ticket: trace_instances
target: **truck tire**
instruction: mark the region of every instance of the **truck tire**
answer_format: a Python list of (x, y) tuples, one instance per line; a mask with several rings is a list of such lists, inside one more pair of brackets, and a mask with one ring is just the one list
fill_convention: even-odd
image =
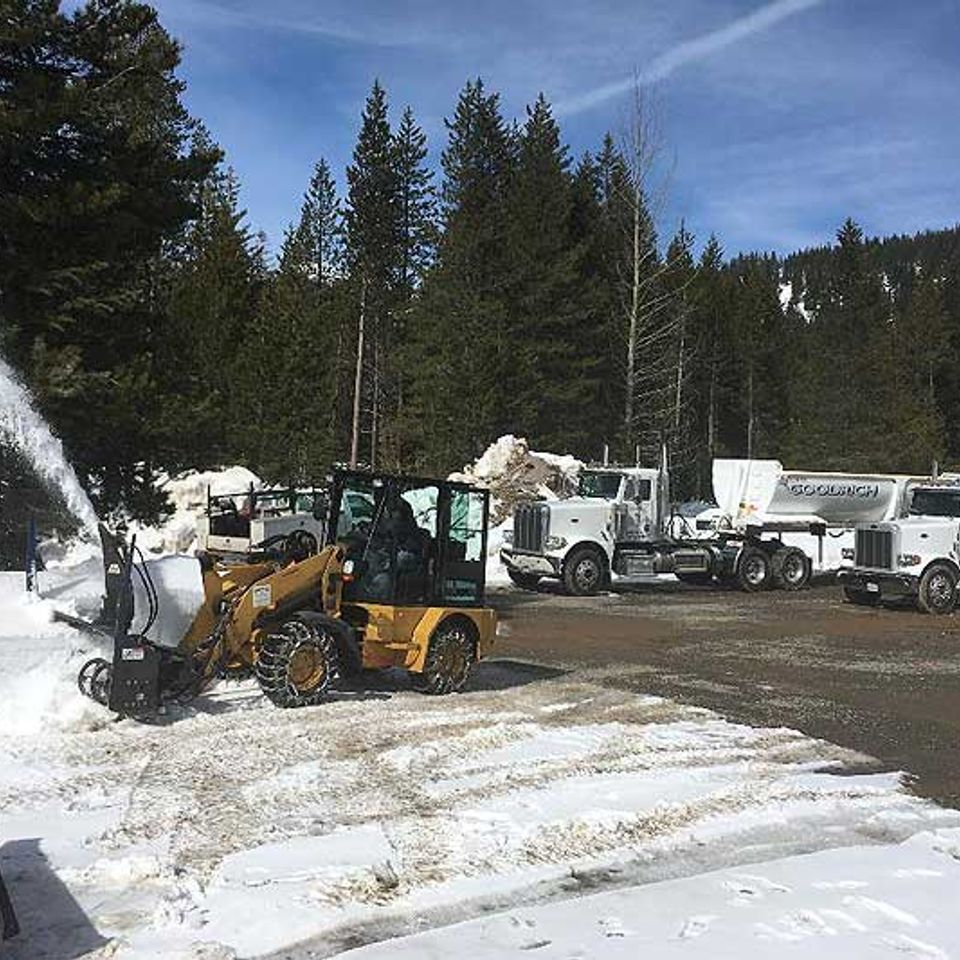
[(508, 569), (507, 572), (510, 579), (515, 585), (521, 589), (535, 592), (539, 583), (542, 578), (538, 575)]
[(865, 590), (847, 585), (843, 585), (843, 590), (845, 598), (851, 604), (863, 606), (877, 606), (880, 601), (880, 594), (869, 592)]
[(803, 551), (795, 547), (779, 548), (772, 556), (772, 575), (774, 584), (777, 588), (789, 591), (797, 591), (803, 589), (808, 585), (811, 574), (811, 562)]
[(951, 613), (956, 605), (958, 576), (953, 567), (945, 563), (934, 563), (925, 571), (920, 580), (918, 592), (918, 604), (921, 610), (927, 613), (941, 615)]
[(772, 567), (771, 558), (768, 553), (758, 546), (745, 546), (741, 552), (737, 564), (736, 578), (739, 586), (744, 592), (758, 592), (766, 589), (770, 586), (772, 575)]
[(605, 557), (595, 547), (582, 546), (573, 550), (564, 562), (562, 582), (566, 593), (575, 596), (593, 595), (606, 586), (608, 575)]

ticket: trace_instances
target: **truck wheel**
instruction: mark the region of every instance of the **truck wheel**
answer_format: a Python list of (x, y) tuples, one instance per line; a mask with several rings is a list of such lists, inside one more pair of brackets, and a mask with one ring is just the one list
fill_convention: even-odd
[(286, 708), (314, 705), (322, 701), (339, 678), (339, 656), (334, 636), (322, 625), (305, 617), (293, 617), (264, 638), (257, 660), (255, 670), (258, 682), (264, 694), (277, 706)]
[(880, 594), (869, 592), (865, 590), (847, 585), (843, 585), (843, 590), (845, 599), (852, 604), (864, 606), (877, 606), (880, 601)]
[(507, 572), (510, 579), (516, 586), (524, 590), (535, 591), (541, 579), (540, 575), (524, 573), (510, 569)]
[(604, 586), (607, 578), (606, 561), (595, 548), (584, 546), (574, 550), (564, 563), (563, 574), (563, 584), (567, 593), (574, 596), (582, 596), (593, 595)]
[(774, 583), (778, 588), (788, 591), (799, 591), (808, 585), (811, 574), (811, 564), (809, 559), (803, 551), (796, 547), (780, 548), (774, 554), (772, 560), (772, 575)]
[(956, 604), (956, 595), (958, 579), (956, 572), (951, 566), (943, 563), (935, 563), (928, 568), (921, 577), (918, 593), (918, 604), (921, 610), (928, 613), (942, 615), (952, 612)]
[(437, 695), (459, 692), (465, 685), (472, 665), (476, 658), (476, 632), (471, 622), (461, 617), (453, 617), (440, 624), (431, 637), (422, 673), (410, 673), (412, 684), (422, 693)]
[(771, 581), (771, 558), (762, 548), (749, 546), (742, 550), (737, 567), (737, 582), (741, 589), (747, 592), (758, 592), (767, 588)]

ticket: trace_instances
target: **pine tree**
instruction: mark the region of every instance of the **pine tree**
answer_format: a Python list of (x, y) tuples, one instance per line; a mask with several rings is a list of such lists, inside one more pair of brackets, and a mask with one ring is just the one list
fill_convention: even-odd
[(433, 183), (433, 172), (426, 166), (427, 148), (425, 135), (416, 123), (411, 107), (406, 107), (394, 137), (400, 214), (399, 286), (408, 296), (419, 285), (427, 268), (433, 260), (438, 235), (436, 219), (436, 193)]
[[(402, 213), (397, 151), (389, 123), (386, 93), (379, 82), (375, 81), (361, 117), (361, 126), (351, 165), (347, 169), (348, 197), (345, 217), (347, 262), (354, 291), (357, 322), (356, 355), (357, 383), (356, 412), (351, 459), (356, 460), (360, 454), (360, 438), (366, 434), (369, 462), (376, 465), (383, 440), (385, 406), (390, 404), (395, 381), (394, 354), (398, 341), (396, 326), (396, 296), (401, 265)], [(387, 423), (388, 434), (394, 427)]]
[(244, 223), (246, 212), (239, 206), (239, 185), (234, 172), (217, 167), (199, 189), (199, 215), (179, 244), (178, 261), (168, 278), (169, 294), (164, 305), (166, 336), (157, 349), (162, 371), (160, 382), (165, 404), (154, 417), (164, 430), (160, 444), (166, 460), (173, 468), (218, 466), (254, 452), (251, 444), (265, 418), (260, 399), (271, 378), (255, 345), (258, 334), (256, 319), (265, 275), (263, 243)]
[(161, 309), (162, 254), (194, 214), (195, 189), (218, 159), (215, 151), (190, 148), (194, 124), (181, 103), (182, 86), (174, 76), (180, 49), (158, 24), (155, 11), (143, 4), (95, 2), (65, 14), (54, 1), (14, 0), (5, 6), (0, 41), (0, 151), (3, 157), (3, 189), (0, 193), (0, 311), (6, 324), (5, 349), (29, 382), (81, 475), (91, 481), (101, 506), (108, 509), (122, 502), (148, 513), (157, 506), (150, 487), (156, 467), (155, 411), (163, 404), (158, 392), (156, 357), (165, 333)]
[(505, 292), (509, 269), (507, 196), (515, 165), (515, 139), (501, 116), (498, 95), (487, 93), (481, 79), (468, 82), (460, 94), (453, 119), (447, 120), (448, 142), (442, 156), (444, 178), (440, 194), (444, 229), (437, 251), (437, 263), (427, 277), (417, 301), (413, 347), (419, 359), (408, 416), (408, 430), (417, 446), (416, 468), (447, 471), (478, 455), (490, 440), (510, 429), (508, 383), (516, 366), (508, 329)]
[(573, 238), (573, 184), (566, 147), (561, 143), (559, 128), (542, 93), (527, 111), (527, 120), (519, 136), (517, 163), (507, 199), (509, 225), (507, 239), (510, 261), (505, 309), (514, 360), (504, 379), (508, 425), (552, 448), (587, 451), (595, 419), (589, 403), (596, 391), (597, 358), (588, 348), (596, 318), (588, 313), (592, 304), (584, 294), (581, 278), (586, 246)]

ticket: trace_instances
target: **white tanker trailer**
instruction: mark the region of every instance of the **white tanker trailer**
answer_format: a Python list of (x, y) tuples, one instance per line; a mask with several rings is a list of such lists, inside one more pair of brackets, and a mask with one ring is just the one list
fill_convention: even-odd
[(690, 518), (676, 516), (670, 504), (669, 472), (663, 468), (591, 467), (580, 474), (578, 496), (549, 503), (527, 503), (517, 506), (513, 530), (506, 533), (501, 557), (512, 579), (520, 586), (533, 587), (544, 577), (559, 578), (570, 593), (589, 593), (601, 588), (613, 574), (632, 576), (672, 573), (683, 581), (705, 583), (717, 579), (734, 581), (750, 592), (772, 586), (795, 591), (806, 585), (812, 575), (837, 570), (853, 555), (856, 523), (886, 521), (903, 515), (909, 489), (926, 479), (892, 474), (850, 474), (787, 470), (776, 460), (715, 459), (713, 466), (713, 485), (717, 506)]

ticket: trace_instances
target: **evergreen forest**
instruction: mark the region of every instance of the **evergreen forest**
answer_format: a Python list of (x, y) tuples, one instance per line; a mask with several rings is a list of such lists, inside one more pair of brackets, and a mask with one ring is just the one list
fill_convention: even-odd
[[(346, 170), (331, 170), (320, 149), (299, 210), (273, 254), (240, 207), (238, 178), (200, 119), (188, 115), (177, 70), (182, 51), (148, 4), (93, 0), (68, 13), (54, 0), (4, 0), (0, 36), (0, 353), (29, 387), (101, 510), (149, 516), (161, 508), (153, 482), (162, 473), (242, 462), (270, 482), (308, 483), (321, 479), (332, 462), (348, 461), (429, 476), (459, 469), (504, 432), (528, 437), (532, 446), (598, 460), (607, 446), (613, 459), (650, 461), (667, 442), (679, 498), (710, 497), (710, 460), (717, 456), (773, 457), (805, 469), (915, 471), (960, 464), (960, 228), (874, 239), (839, 210), (834, 243), (785, 256), (727, 251), (709, 224), (662, 225), (641, 115), (629, 130), (613, 130), (589, 152), (573, 156), (549, 102), (534, 90), (524, 117), (505, 117), (497, 92), (483, 79), (470, 77), (452, 97), (436, 168), (415, 114), (374, 79), (357, 123), (354, 153)], [(0, 448), (5, 521), (40, 497), (12, 448)]]

